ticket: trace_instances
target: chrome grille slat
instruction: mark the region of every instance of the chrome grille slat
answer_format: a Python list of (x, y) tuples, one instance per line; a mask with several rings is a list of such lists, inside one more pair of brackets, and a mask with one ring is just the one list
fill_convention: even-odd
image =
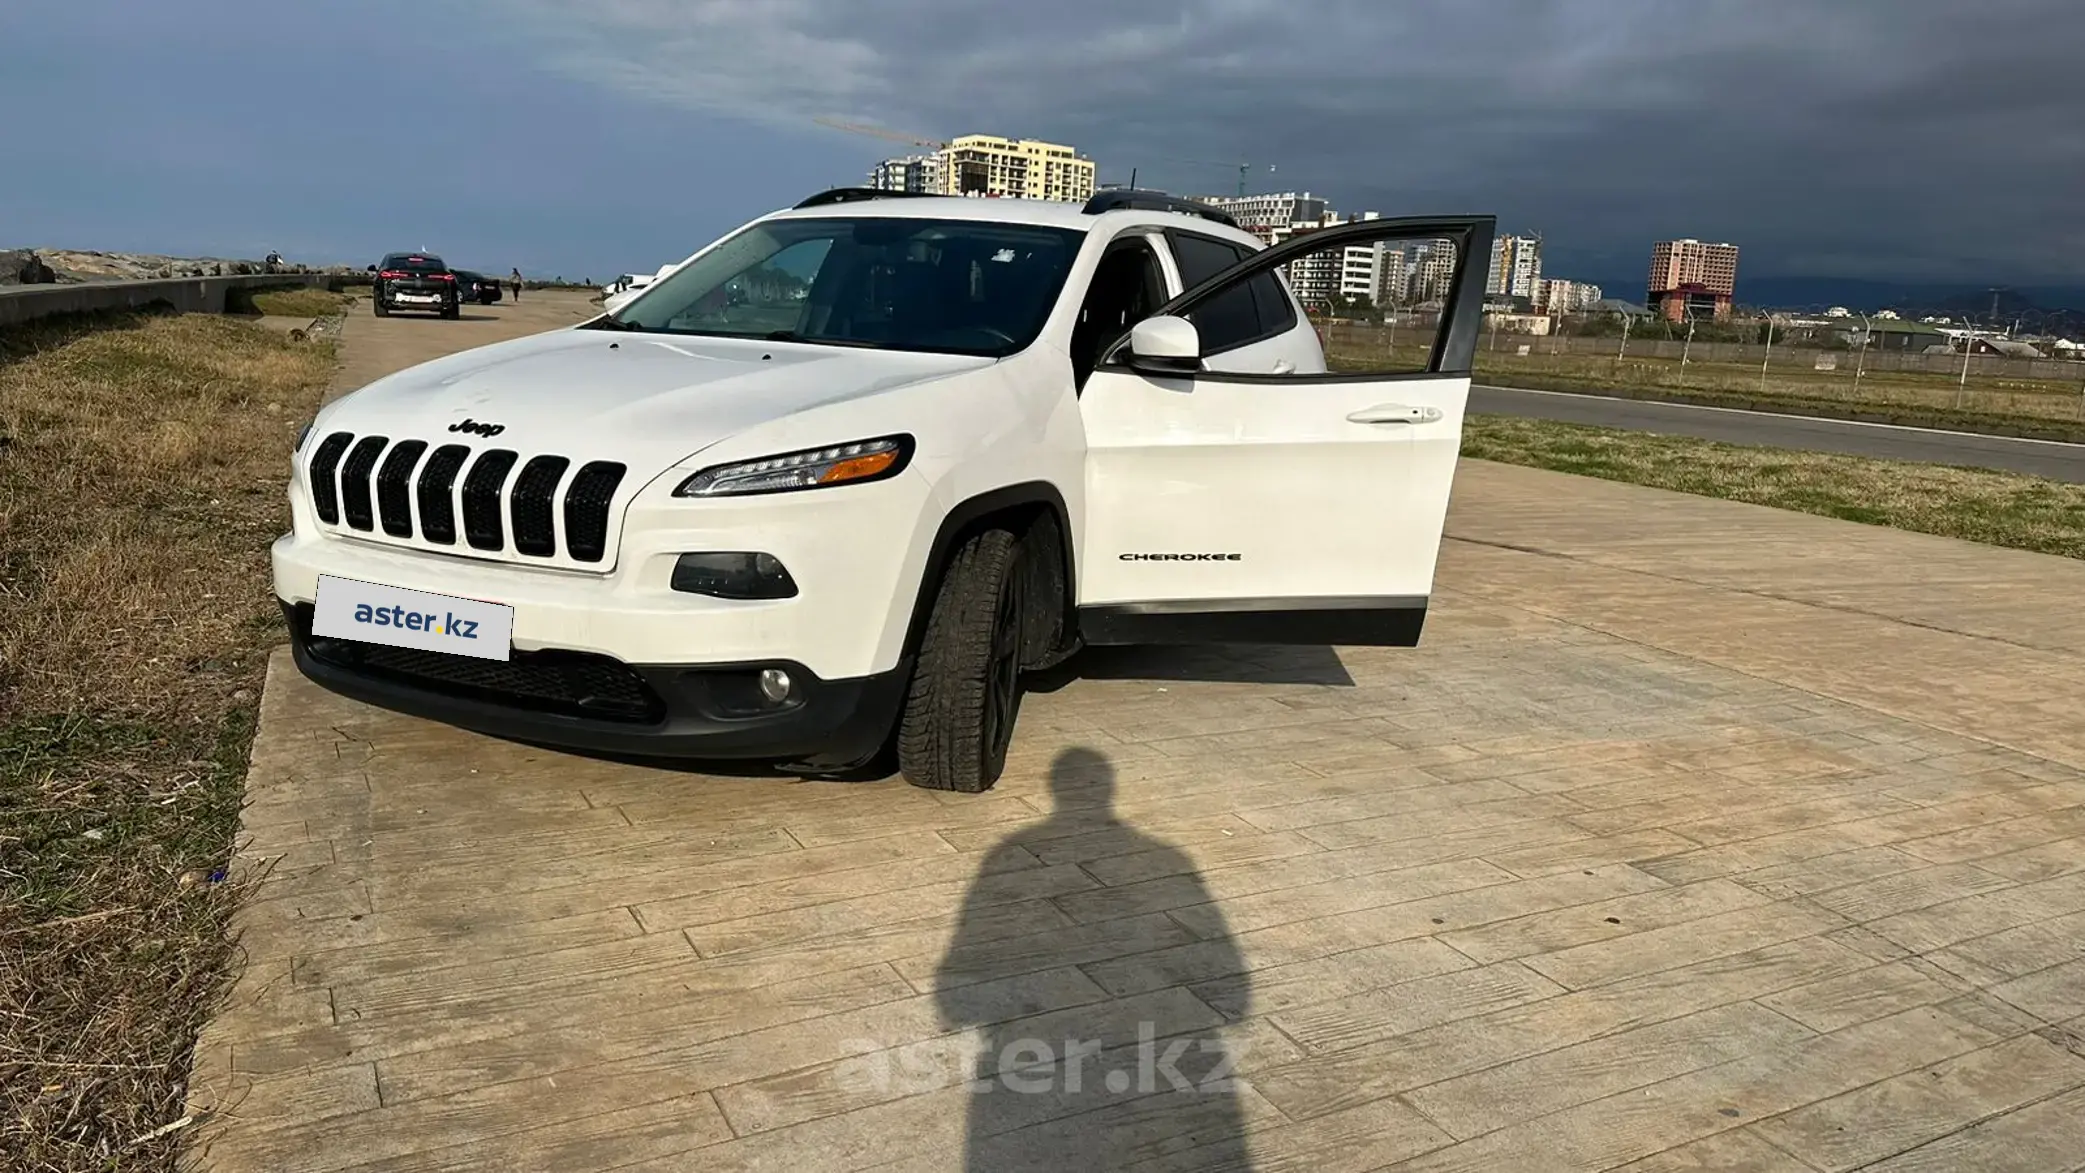
[(305, 478), (314, 509), (323, 524), (402, 541), (418, 539), (435, 546), (456, 546), (460, 537), (473, 551), (531, 560), (564, 558), (575, 563), (601, 563), (607, 556), (611, 510), (627, 470), (620, 462), (594, 461), (579, 464), (564, 454), (523, 455), (505, 448), (476, 451), (466, 444), (434, 445), (428, 440), (334, 432), (313, 447)]

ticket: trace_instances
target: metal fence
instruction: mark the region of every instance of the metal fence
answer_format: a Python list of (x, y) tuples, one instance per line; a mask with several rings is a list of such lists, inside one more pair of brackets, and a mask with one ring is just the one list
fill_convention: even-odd
[[(1559, 356), (1680, 360), (1683, 355), (1692, 363), (1748, 365), (1756, 369), (1764, 362), (1770, 369), (1854, 371), (1858, 363), (1868, 374), (1898, 372), (1961, 376), (1965, 360), (1961, 353), (1934, 354), (1870, 348), (1864, 356), (1852, 349), (1830, 349), (1797, 343), (1767, 347), (1762, 343), (1694, 342), (1635, 334), (1624, 344), (1620, 336), (1535, 336), (1486, 331), (1479, 337), (1478, 356), (1479, 365), (1493, 365), (1522, 356)], [(2085, 381), (2085, 361), (2052, 358), (2030, 359), (1977, 354), (1968, 358), (1968, 377), (1983, 380), (2006, 379), (2070, 382)], [(1430, 327), (1398, 325), (1394, 333), (1386, 326), (1337, 323), (1324, 325), (1326, 342), (1348, 347), (1382, 348), (1393, 339), (1406, 346), (1430, 338)]]

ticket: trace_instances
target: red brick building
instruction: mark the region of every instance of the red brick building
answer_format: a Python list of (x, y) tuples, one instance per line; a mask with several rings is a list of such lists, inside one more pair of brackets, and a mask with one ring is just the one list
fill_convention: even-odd
[(1684, 321), (1690, 317), (1722, 319), (1729, 315), (1733, 302), (1739, 249), (1734, 245), (1685, 239), (1655, 243), (1647, 287), (1647, 307), (1671, 321)]

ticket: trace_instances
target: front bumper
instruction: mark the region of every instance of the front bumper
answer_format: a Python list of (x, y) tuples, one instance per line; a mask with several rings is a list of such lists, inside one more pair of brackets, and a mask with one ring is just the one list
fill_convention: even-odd
[[(507, 663), (404, 650), (312, 635), (312, 606), (279, 600), (289, 625), (295, 661), (305, 676), (333, 692), (380, 707), (522, 742), (606, 754), (693, 761), (757, 760), (785, 762), (813, 770), (842, 770), (864, 763), (886, 746), (902, 705), (910, 674), (909, 661), (884, 674), (823, 681), (798, 664), (776, 661), (756, 663), (632, 665), (604, 656), (570, 652), (517, 650)], [(762, 706), (753, 685), (762, 668), (781, 668), (795, 681), (794, 696), (781, 707)]]

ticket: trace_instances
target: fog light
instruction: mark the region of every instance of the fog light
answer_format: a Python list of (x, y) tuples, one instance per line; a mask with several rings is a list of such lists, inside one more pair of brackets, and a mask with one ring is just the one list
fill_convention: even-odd
[(672, 590), (728, 599), (753, 600), (791, 598), (798, 594), (796, 585), (781, 562), (770, 554), (754, 552), (683, 553), (676, 562), (671, 579)]
[(761, 670), (758, 680), (761, 693), (766, 700), (775, 704), (780, 704), (789, 698), (794, 684), (787, 672), (779, 669), (769, 668)]

